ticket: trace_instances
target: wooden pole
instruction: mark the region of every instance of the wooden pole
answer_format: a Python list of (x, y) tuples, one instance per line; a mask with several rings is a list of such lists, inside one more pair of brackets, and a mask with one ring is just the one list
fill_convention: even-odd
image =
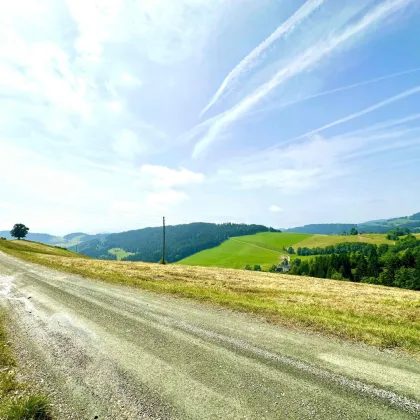
[(166, 230), (165, 221), (165, 217), (163, 217), (163, 238), (162, 255), (162, 264), (166, 264), (165, 257), (166, 239)]

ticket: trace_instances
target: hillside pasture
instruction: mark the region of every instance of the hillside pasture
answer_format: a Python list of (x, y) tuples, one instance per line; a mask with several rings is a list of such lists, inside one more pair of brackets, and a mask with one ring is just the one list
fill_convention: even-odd
[(386, 235), (382, 234), (364, 234), (362, 235), (314, 235), (299, 242), (294, 245), (295, 250), (300, 247), (314, 248), (319, 247), (323, 248), (332, 245), (337, 245), (342, 243), (351, 242), (360, 242), (373, 244), (378, 245), (384, 244), (393, 245), (395, 244), (395, 241), (387, 240)]
[(285, 233), (265, 232), (262, 233), (234, 238), (233, 239), (255, 245), (260, 246), (264, 248), (273, 250), (284, 254), (283, 247), (289, 248), (287, 247), (293, 246), (297, 243), (310, 238), (314, 235), (307, 234), (295, 233)]
[(108, 249), (108, 253), (116, 256), (117, 260), (122, 260), (122, 259), (135, 254), (133, 253), (128, 252), (121, 248), (114, 248), (109, 250)]
[(273, 265), (278, 265), (281, 261), (281, 255), (287, 255), (282, 248), (292, 246), (296, 243), (310, 237), (310, 235), (291, 233), (283, 233), (265, 232), (258, 234), (231, 238), (219, 246), (200, 252), (182, 260), (177, 264), (210, 267), (216, 267), (242, 269), (247, 265), (253, 266), (260, 265), (263, 270), (270, 268)]

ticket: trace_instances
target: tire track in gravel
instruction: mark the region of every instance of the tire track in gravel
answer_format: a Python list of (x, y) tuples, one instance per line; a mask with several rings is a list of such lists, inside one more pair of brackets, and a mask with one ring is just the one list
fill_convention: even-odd
[[(22, 359), (35, 379), (42, 382), (55, 401), (59, 418), (115, 418), (119, 419), (158, 418), (274, 418), (300, 419), (305, 418), (385, 418), (390, 419), (417, 418), (420, 414), (419, 396), (420, 368), (416, 359), (322, 337), (289, 331), (231, 311), (207, 307), (187, 301), (89, 280), (26, 263), (0, 253), (0, 301), (9, 308), (13, 318), (17, 344)], [(348, 360), (356, 360), (355, 366), (349, 366)]]

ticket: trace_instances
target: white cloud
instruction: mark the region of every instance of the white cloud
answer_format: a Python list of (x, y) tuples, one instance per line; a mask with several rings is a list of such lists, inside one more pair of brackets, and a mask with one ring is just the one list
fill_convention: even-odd
[(145, 201), (146, 205), (160, 211), (169, 209), (175, 205), (180, 203), (188, 199), (188, 195), (186, 193), (169, 189), (164, 189), (160, 191), (148, 194)]
[(283, 209), (276, 205), (271, 205), (268, 210), (271, 212), (275, 213), (282, 212), (283, 210)]
[(318, 135), (313, 135), (298, 143), (294, 143), (287, 146), (281, 145), (255, 154), (247, 159), (239, 159), (231, 164), (232, 170), (239, 176), (232, 183), (243, 189), (267, 189), (280, 191), (285, 194), (295, 195), (309, 189), (318, 189), (328, 181), (343, 176), (356, 176), (358, 172), (367, 170), (359, 165), (359, 161), (370, 156), (378, 156), (381, 152), (405, 151), (408, 157), (412, 151), (417, 154), (420, 144), (420, 127), (404, 126), (404, 123), (413, 121), (419, 115), (415, 115), (368, 128), (330, 137), (325, 137)]
[(140, 79), (136, 77), (125, 72), (121, 74), (121, 83), (128, 86), (141, 86), (143, 83)]
[(186, 192), (173, 189), (176, 187), (182, 187), (187, 188), (190, 186), (203, 182), (204, 178), (203, 174), (193, 172), (184, 168), (178, 170), (169, 168), (164, 166), (150, 165), (141, 165), (140, 172), (140, 177), (137, 184), (148, 190), (145, 200), (145, 204), (147, 208), (152, 208), (158, 211), (167, 211), (173, 208), (189, 198)]
[(132, 159), (143, 152), (146, 148), (144, 144), (142, 144), (137, 135), (133, 131), (126, 129), (122, 129), (115, 137), (112, 147), (115, 152), (122, 157), (126, 159)]
[[(208, 147), (220, 136), (227, 126), (242, 117), (276, 88), (292, 78), (312, 68), (320, 62), (321, 60), (345, 45), (345, 43), (370, 29), (377, 23), (391, 16), (396, 12), (411, 3), (414, 0), (389, 0), (378, 5), (374, 8), (368, 11), (360, 20), (345, 27), (341, 32), (332, 36), (330, 35), (296, 55), (272, 77), (266, 82), (261, 85), (229, 110), (220, 115), (215, 121), (209, 129), (206, 135), (197, 142), (194, 148), (193, 157), (196, 158), (203, 154)], [(359, 36), (357, 39), (359, 42), (363, 39)]]
[(200, 173), (196, 173), (183, 168), (179, 170), (175, 170), (164, 166), (148, 165), (143, 165), (140, 169), (140, 173), (150, 179), (152, 184), (157, 187), (166, 188), (183, 185), (183, 186), (192, 184), (201, 183), (204, 179), (204, 175)]

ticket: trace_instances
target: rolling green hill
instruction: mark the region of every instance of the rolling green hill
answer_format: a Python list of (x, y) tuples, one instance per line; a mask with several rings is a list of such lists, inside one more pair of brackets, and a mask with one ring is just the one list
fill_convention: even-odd
[(231, 238), (219, 246), (200, 252), (180, 261), (179, 264), (187, 265), (208, 266), (242, 269), (247, 265), (260, 265), (263, 270), (280, 263), (281, 255), (287, 255), (282, 248), (292, 246), (311, 237), (311, 235), (295, 233), (282, 233), (266, 232), (257, 234), (245, 236), (237, 238)]
[[(292, 246), (296, 252), (298, 247), (317, 248), (349, 242), (358, 242), (369, 243), (378, 245), (383, 244), (395, 245), (395, 241), (387, 240), (385, 234), (367, 234), (351, 236), (333, 235), (314, 235), (288, 232), (280, 233), (265, 232), (258, 234), (229, 239), (217, 247), (202, 251), (180, 261), (179, 264), (199, 266), (212, 266), (217, 267), (242, 269), (247, 265), (253, 266), (259, 264), (264, 271), (274, 265), (278, 265), (281, 261), (283, 255), (289, 255), (282, 248)], [(300, 259), (311, 258), (310, 256), (306, 257), (299, 256)], [(292, 259), (296, 257), (296, 255), (292, 255)]]
[[(253, 234), (261, 232), (267, 232), (271, 229), (265, 226), (227, 223), (223, 224), (203, 223), (193, 223), (184, 225), (166, 226), (166, 262), (175, 262), (201, 251), (217, 246), (229, 238)], [(162, 256), (162, 227), (154, 227), (108, 235), (105, 239), (84, 242), (78, 246), (77, 251), (94, 258), (107, 259), (122, 259), (130, 261), (158, 262)], [(69, 249), (76, 251), (75, 247)]]
[(358, 242), (369, 243), (379, 245), (385, 243), (391, 245), (395, 244), (395, 241), (391, 241), (386, 239), (386, 235), (382, 234), (362, 234), (360, 235), (349, 235), (345, 236), (341, 235), (314, 235), (296, 244), (295, 243), (295, 247), (305, 247), (310, 248), (321, 247), (326, 247), (332, 245), (336, 245), (341, 243), (352, 242)]

